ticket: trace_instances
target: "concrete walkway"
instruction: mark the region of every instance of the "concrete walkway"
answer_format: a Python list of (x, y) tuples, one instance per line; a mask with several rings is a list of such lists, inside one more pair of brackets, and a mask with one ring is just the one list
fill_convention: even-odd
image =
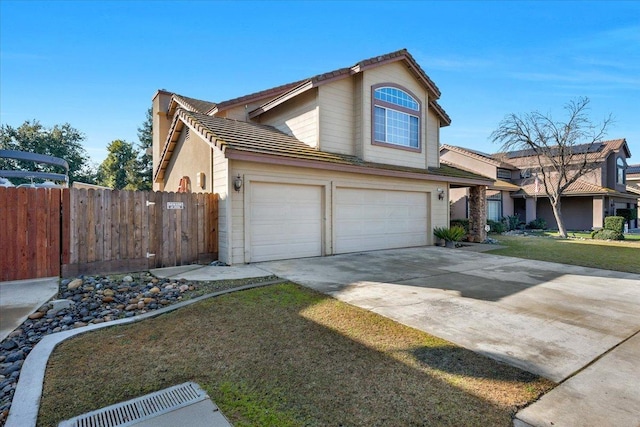
[(34, 279), (4, 282), (0, 282), (0, 341), (2, 341), (14, 330), (18, 327), (26, 320), (28, 316), (53, 297), (58, 293), (59, 277), (49, 277), (51, 278)]
[(539, 401), (519, 413), (516, 422), (520, 426), (571, 426), (640, 425), (640, 337), (640, 275), (498, 256), (454, 249), (426, 247), (260, 263), (254, 265), (267, 271), (440, 337), (459, 345), (550, 379), (561, 384)]

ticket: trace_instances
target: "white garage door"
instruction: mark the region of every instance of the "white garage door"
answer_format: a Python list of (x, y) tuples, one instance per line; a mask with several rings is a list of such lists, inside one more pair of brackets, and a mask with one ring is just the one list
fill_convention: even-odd
[(250, 217), (250, 262), (317, 256), (322, 255), (321, 245), (322, 227), (322, 187), (318, 186), (284, 184), (276, 183), (261, 183), (251, 182)]
[(335, 220), (335, 238), (334, 253), (340, 253), (419, 246), (427, 245), (427, 193), (421, 192), (414, 192), (345, 188), (338, 188), (336, 193)]

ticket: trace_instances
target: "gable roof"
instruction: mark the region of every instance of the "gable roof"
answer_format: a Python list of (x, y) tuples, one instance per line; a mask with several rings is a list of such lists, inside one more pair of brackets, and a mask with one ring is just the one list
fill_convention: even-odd
[[(391, 63), (401, 61), (405, 63), (412, 74), (424, 85), (428, 92), (430, 101), (429, 105), (440, 119), (443, 127), (451, 124), (451, 119), (444, 110), (436, 101), (440, 97), (441, 93), (438, 88), (406, 49), (402, 49), (397, 51), (363, 60), (350, 67), (345, 67), (317, 75), (307, 79), (302, 80), (290, 85), (289, 90), (284, 90), (274, 98), (257, 108), (249, 112), (249, 117), (254, 118), (293, 97), (308, 90), (339, 79), (346, 78), (372, 68)], [(246, 98), (244, 102), (256, 100), (251, 98)], [(218, 111), (222, 109), (219, 105)]]
[(513, 165), (511, 165), (493, 157), (493, 155), (484, 153), (479, 151), (467, 148), (445, 144), (441, 144), (440, 151), (446, 150), (453, 151), (484, 162), (493, 165), (497, 167), (509, 169), (515, 169)]
[(168, 113), (173, 114), (178, 105), (187, 110), (212, 115), (236, 106), (260, 101), (267, 100), (263, 105), (249, 112), (249, 117), (254, 118), (287, 100), (303, 92), (338, 79), (346, 78), (353, 75), (385, 64), (402, 61), (406, 64), (409, 70), (425, 87), (429, 93), (429, 106), (441, 120), (441, 127), (450, 126), (451, 118), (442, 107), (435, 101), (440, 97), (441, 93), (439, 89), (405, 48), (397, 51), (363, 60), (350, 67), (346, 67), (316, 75), (312, 77), (217, 103), (191, 98), (173, 93)]
[[(573, 183), (563, 192), (563, 196), (575, 196), (598, 195), (616, 196), (617, 197), (630, 198), (628, 194), (622, 193), (615, 190), (593, 184), (581, 179), (579, 179)], [(536, 196), (541, 197), (546, 197), (543, 181), (539, 181), (539, 190), (536, 194), (535, 187), (535, 178), (528, 179), (521, 186), (521, 190), (515, 193), (514, 196), (527, 196), (532, 197)], [(553, 184), (557, 183), (557, 178), (553, 178)], [(635, 196), (630, 197), (634, 198)]]
[(477, 174), (446, 165), (436, 168), (424, 169), (366, 162), (354, 156), (319, 151), (297, 139), (271, 126), (212, 116), (179, 108), (174, 117), (160, 160), (158, 168), (155, 173), (154, 180), (162, 178), (177, 144), (180, 132), (185, 125), (198, 134), (201, 138), (222, 151), (227, 158), (283, 164), (333, 170), (341, 170), (349, 172), (395, 176), (402, 176), (446, 182), (475, 185), (490, 185), (494, 180)]

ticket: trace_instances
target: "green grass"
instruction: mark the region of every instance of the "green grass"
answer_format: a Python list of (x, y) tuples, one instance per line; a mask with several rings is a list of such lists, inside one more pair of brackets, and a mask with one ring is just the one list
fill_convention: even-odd
[(516, 257), (528, 259), (546, 261), (626, 272), (640, 273), (640, 235), (625, 235), (625, 241), (604, 241), (591, 239), (588, 233), (575, 233), (575, 238), (570, 231), (568, 240), (556, 237), (558, 233), (545, 233), (541, 235), (525, 236), (493, 236), (502, 245), (506, 246), (506, 248), (489, 251), (489, 253)]
[(47, 368), (38, 422), (39, 426), (55, 426), (62, 420), (96, 409), (187, 381), (194, 381), (201, 385), (235, 426), (371, 426), (376, 425), (511, 426), (513, 413), (552, 387), (553, 383), (365, 310), (338, 301), (320, 293), (289, 283), (239, 292), (203, 301), (167, 314), (132, 325), (109, 328), (83, 335), (63, 343), (53, 352)]

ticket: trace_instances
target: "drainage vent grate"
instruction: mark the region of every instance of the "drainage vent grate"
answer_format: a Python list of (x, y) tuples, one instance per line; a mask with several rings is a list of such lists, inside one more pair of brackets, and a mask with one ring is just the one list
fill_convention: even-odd
[(57, 427), (121, 427), (130, 426), (146, 420), (204, 400), (209, 399), (206, 393), (197, 383), (188, 382), (183, 384), (175, 386), (150, 394), (111, 406), (87, 413), (60, 423)]

